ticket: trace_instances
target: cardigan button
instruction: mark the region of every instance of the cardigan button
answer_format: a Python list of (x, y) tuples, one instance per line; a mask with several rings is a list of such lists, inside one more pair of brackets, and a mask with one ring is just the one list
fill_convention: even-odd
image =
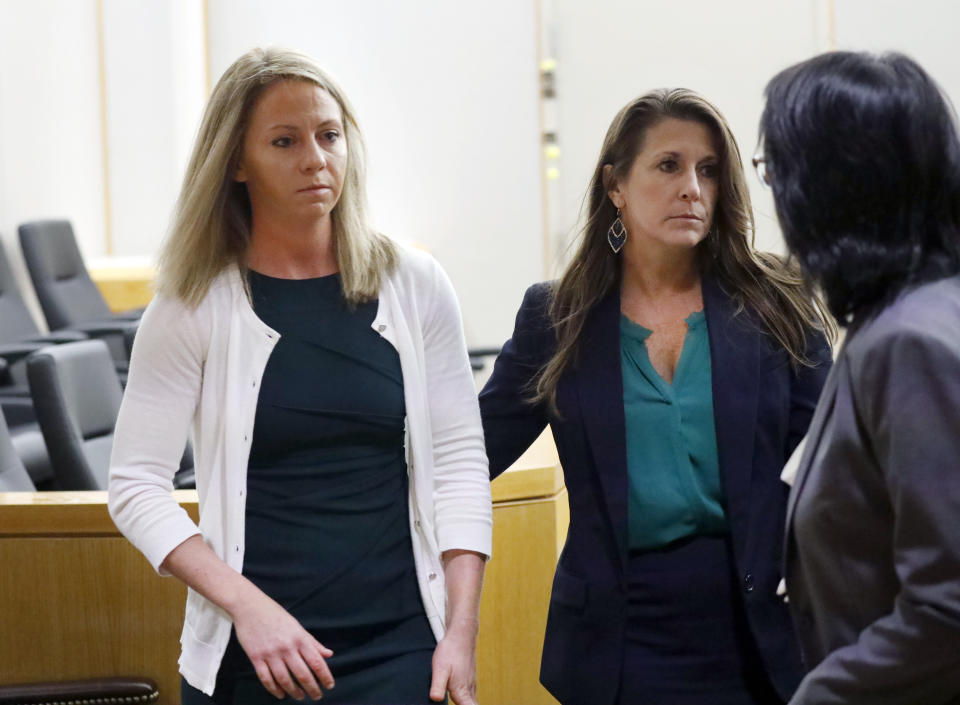
[(751, 573), (747, 573), (744, 577), (743, 581), (744, 591), (747, 593), (752, 593), (755, 587), (753, 577)]

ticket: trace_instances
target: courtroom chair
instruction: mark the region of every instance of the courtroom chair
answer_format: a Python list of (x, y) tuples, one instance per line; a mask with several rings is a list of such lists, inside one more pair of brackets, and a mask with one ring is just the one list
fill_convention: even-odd
[(103, 490), (107, 488), (109, 463), (114, 428), (122, 397), (122, 390), (105, 343), (99, 339), (46, 347), (32, 354), (27, 361), (27, 374), (37, 417), (54, 470), (56, 490)]
[(22, 253), (39, 301), (50, 330), (73, 329), (106, 340), (121, 372), (125, 369), (126, 359), (123, 346), (123, 333), (136, 325), (142, 310), (115, 314), (111, 312), (98, 288), (91, 278), (82, 257), (70, 222), (65, 220), (42, 220), (21, 224), (18, 229)]
[(36, 487), (20, 458), (13, 444), (10, 432), (4, 419), (0, 414), (0, 492), (21, 491), (35, 491)]
[[(37, 417), (53, 467), (55, 488), (59, 490), (107, 490), (110, 456), (115, 425), (122, 397), (122, 389), (106, 345), (102, 340), (89, 340), (45, 348), (32, 354), (27, 360), (27, 374)], [(174, 478), (176, 488), (192, 487), (192, 454), (188, 448), (184, 452), (180, 470)]]
[(68, 330), (45, 334), (40, 331), (21, 294), (18, 283), (14, 277), (4, 248), (0, 240), (0, 358), (5, 363), (0, 371), (0, 403), (9, 426), (14, 427), (35, 421), (26, 376), (24, 360), (28, 355), (46, 345), (87, 339), (87, 335), (78, 331)]

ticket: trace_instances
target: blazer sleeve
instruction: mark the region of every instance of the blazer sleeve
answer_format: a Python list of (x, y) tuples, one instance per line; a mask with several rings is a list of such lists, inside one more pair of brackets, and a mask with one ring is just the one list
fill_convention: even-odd
[(495, 478), (516, 461), (519, 457), (541, 433), (548, 422), (546, 404), (535, 404), (530, 401), (531, 385), (555, 348), (554, 337), (548, 314), (551, 283), (543, 282), (528, 288), (516, 317), (513, 335), (504, 345), (495, 362), (493, 371), (479, 396), (482, 421), (490, 465), (490, 478)]
[(883, 475), (893, 520), (893, 559), (900, 587), (891, 612), (866, 627), (855, 642), (832, 652), (806, 676), (790, 705), (833, 703), (853, 705), (933, 705), (960, 700), (960, 488), (960, 350), (954, 342), (933, 332), (899, 330), (872, 344), (859, 365), (851, 360), (855, 407), (862, 420), (868, 447), (862, 452), (873, 454)]
[(810, 366), (805, 365), (793, 370), (791, 374), (790, 413), (786, 448), (784, 458), (788, 459), (807, 432), (816, 406), (827, 376), (832, 365), (832, 355), (830, 345), (822, 331), (813, 331), (805, 354), (814, 364)]

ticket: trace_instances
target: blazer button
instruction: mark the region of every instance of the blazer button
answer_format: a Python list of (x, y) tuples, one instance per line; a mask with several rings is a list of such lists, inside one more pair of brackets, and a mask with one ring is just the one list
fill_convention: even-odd
[(747, 593), (751, 593), (755, 588), (753, 577), (751, 573), (747, 573), (744, 577), (743, 582), (744, 591)]

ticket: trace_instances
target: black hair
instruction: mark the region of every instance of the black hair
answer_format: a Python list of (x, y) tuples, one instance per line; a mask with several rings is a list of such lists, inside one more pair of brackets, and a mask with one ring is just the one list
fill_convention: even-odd
[(821, 288), (831, 314), (844, 323), (884, 306), (907, 286), (960, 272), (960, 148), (954, 111), (934, 81), (916, 62), (904, 55), (830, 52), (795, 65), (777, 74), (766, 86), (766, 105), (760, 122), (764, 155), (784, 240), (810, 280)]

